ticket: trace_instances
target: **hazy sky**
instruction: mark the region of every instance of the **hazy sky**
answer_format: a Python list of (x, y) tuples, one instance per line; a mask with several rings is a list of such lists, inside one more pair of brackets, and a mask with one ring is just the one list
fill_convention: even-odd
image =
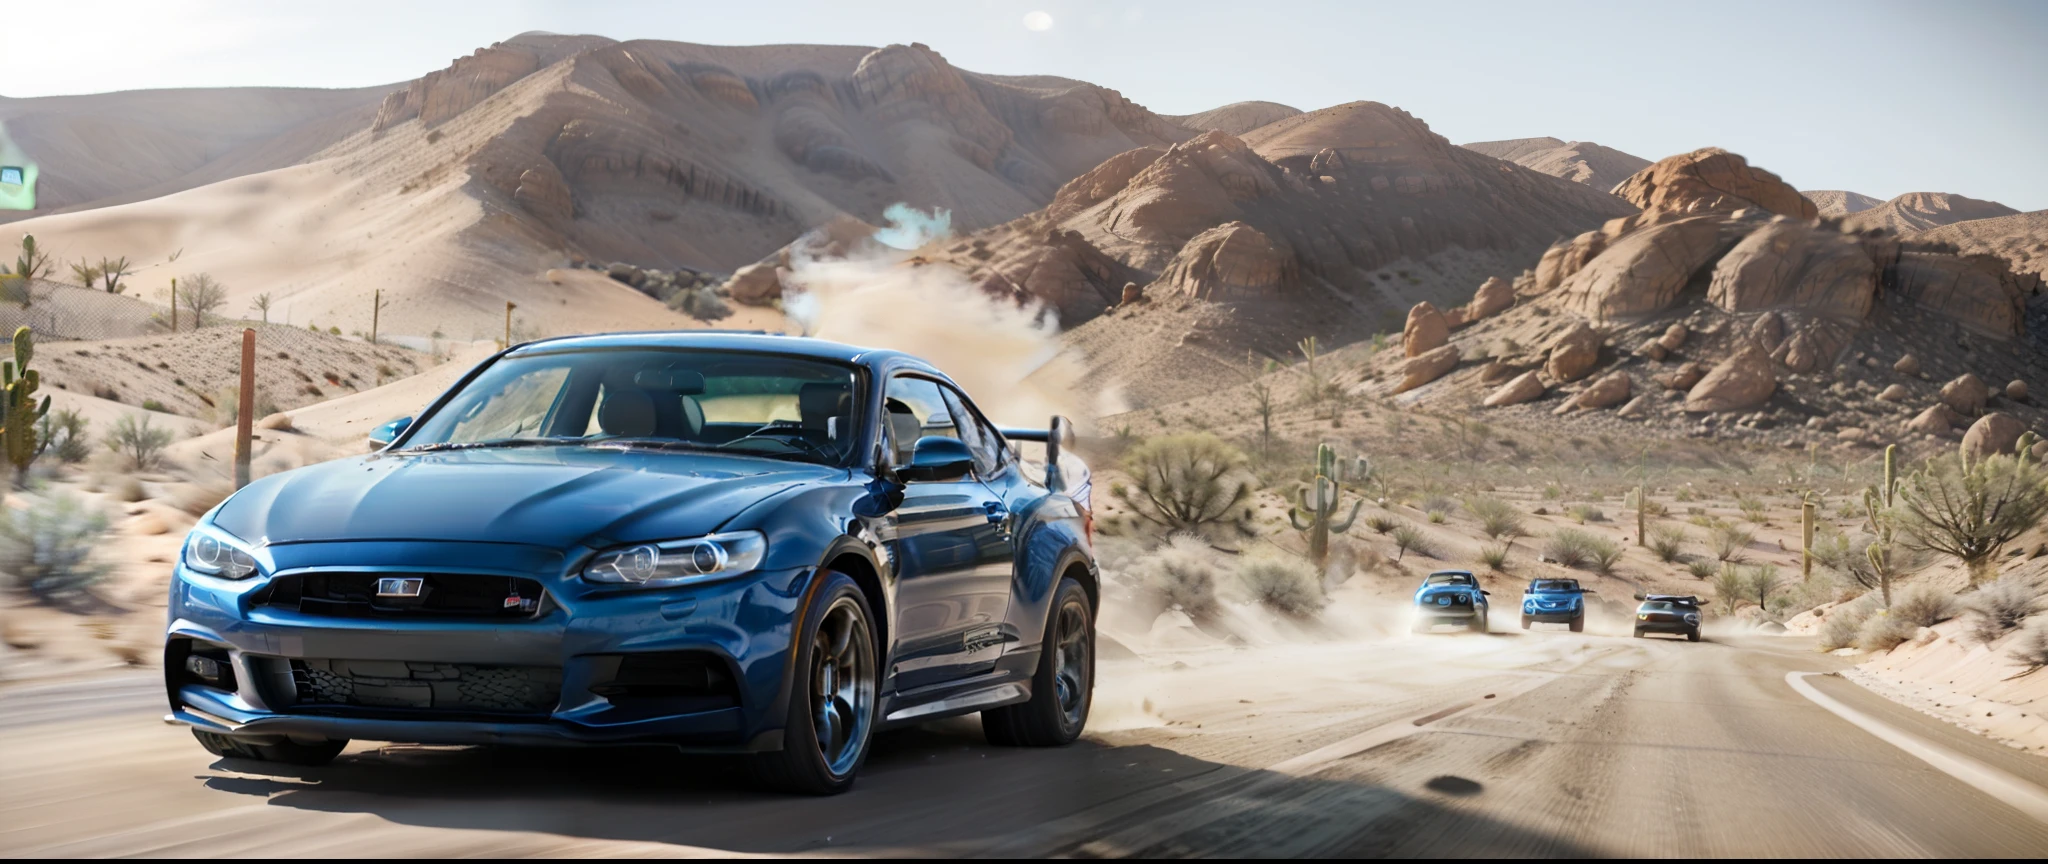
[(1311, 109), (1363, 98), (1405, 107), (1455, 142), (1541, 136), (1594, 141), (1651, 159), (1708, 145), (1726, 146), (1804, 189), (1846, 189), (1884, 198), (1911, 191), (1945, 191), (2001, 201), (2024, 210), (2048, 208), (2048, 2), (1577, 2), (1266, 2), (1190, 0), (951, 0), (637, 2), (505, 0), (484, 3), (297, 0), (287, 3), (222, 0), (11, 0), (0, 18), (0, 94), (16, 97), (159, 87), (261, 85), (348, 87), (409, 80), (494, 41), (528, 30), (725, 44), (925, 42), (962, 68), (988, 73), (1061, 75), (1111, 87), (1160, 113), (1190, 113), (1234, 101), (1260, 99)]

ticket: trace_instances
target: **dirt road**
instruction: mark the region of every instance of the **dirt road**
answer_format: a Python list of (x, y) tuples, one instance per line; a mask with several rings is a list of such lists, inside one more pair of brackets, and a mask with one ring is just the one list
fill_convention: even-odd
[[(2048, 856), (2048, 825), (1838, 716), (1788, 685), (1787, 673), (1840, 667), (1798, 640), (1759, 638), (1697, 643), (1538, 632), (1477, 636), (1439, 635), (1289, 649), (1197, 650), (1105, 664), (1095, 729), (1081, 745), (1046, 752), (987, 747), (971, 718), (890, 734), (881, 739), (854, 792), (832, 799), (785, 798), (745, 790), (734, 763), (655, 752), (431, 748), (355, 744), (332, 767), (286, 771), (210, 758), (183, 729), (163, 725), (160, 685), (146, 674), (0, 691), (0, 856), (417, 856), (791, 854), (1182, 856)], [(2036, 789), (2048, 786), (2048, 763), (1895, 706), (1835, 676), (1804, 678), (1829, 698), (1895, 730)]]

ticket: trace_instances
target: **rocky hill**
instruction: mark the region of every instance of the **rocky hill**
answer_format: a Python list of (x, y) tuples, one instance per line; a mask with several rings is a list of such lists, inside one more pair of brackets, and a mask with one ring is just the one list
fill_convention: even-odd
[(1819, 215), (1823, 217), (1840, 217), (1865, 211), (1883, 204), (1883, 200), (1851, 191), (1833, 190), (1807, 190), (1800, 193), (1815, 203)]
[(2007, 261), (2015, 271), (2048, 277), (2048, 209), (1995, 218), (1957, 222), (1915, 234), (1911, 238), (1922, 242), (1952, 244), (1963, 252), (1995, 255)]
[(1726, 151), (1704, 150), (1665, 159), (1626, 182), (1621, 189), (1650, 207), (1554, 246), (1532, 270), (1512, 282), (1489, 281), (1468, 305), (1446, 313), (1422, 304), (1411, 310), (1402, 352), (1382, 352), (1362, 390), (1450, 411), (1482, 410), (1510, 418), (1560, 414), (1583, 426), (1705, 436), (1752, 436), (1793, 446), (1822, 442), (1852, 448), (1897, 441), (1934, 442), (1969, 429), (1977, 447), (2008, 450), (2022, 429), (2041, 429), (2048, 417), (2030, 394), (2038, 374), (2027, 322), (2029, 302), (2042, 292), (2039, 276), (2013, 272), (2003, 259), (1780, 211), (1814, 206), (1781, 180)]
[(1261, 101), (1247, 101), (1234, 103), (1192, 115), (1170, 116), (1166, 118), (1189, 128), (1204, 131), (1220, 131), (1235, 135), (1242, 135), (1261, 126), (1302, 114), (1301, 110), (1283, 104)]
[(1996, 218), (2015, 215), (2021, 212), (1997, 202), (1980, 200), (1949, 193), (1916, 192), (1901, 195), (1874, 207), (1848, 215), (1843, 223), (1857, 229), (1881, 229), (1902, 235), (1966, 221)]
[(1606, 191), (1651, 164), (1649, 160), (1591, 142), (1567, 142), (1549, 137), (1467, 143), (1462, 147), (1547, 174)]

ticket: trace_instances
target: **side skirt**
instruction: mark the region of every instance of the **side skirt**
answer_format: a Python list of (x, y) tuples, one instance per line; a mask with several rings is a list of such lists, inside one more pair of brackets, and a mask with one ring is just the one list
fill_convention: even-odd
[(966, 679), (930, 685), (911, 691), (892, 694), (883, 704), (880, 729), (900, 727), (942, 718), (973, 713), (1028, 701), (1031, 697), (1031, 678), (1037, 667), (1038, 651), (1034, 649), (1005, 655), (995, 670)]

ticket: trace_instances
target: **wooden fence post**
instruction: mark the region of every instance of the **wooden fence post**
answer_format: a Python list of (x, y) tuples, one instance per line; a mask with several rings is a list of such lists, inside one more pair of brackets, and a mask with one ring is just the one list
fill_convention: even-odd
[(240, 366), (240, 387), (238, 397), (237, 424), (234, 459), (235, 486), (238, 490), (250, 482), (251, 445), (255, 389), (256, 333), (254, 329), (245, 328), (242, 335)]
[(512, 314), (517, 305), (512, 302), (507, 300), (506, 305), (506, 312), (504, 338), (503, 348), (510, 348), (512, 344), (511, 340), (512, 322)]
[(178, 329), (178, 314), (177, 295), (176, 291), (177, 285), (177, 278), (172, 278), (170, 285), (170, 309), (171, 313), (170, 324), (170, 329), (174, 334)]

